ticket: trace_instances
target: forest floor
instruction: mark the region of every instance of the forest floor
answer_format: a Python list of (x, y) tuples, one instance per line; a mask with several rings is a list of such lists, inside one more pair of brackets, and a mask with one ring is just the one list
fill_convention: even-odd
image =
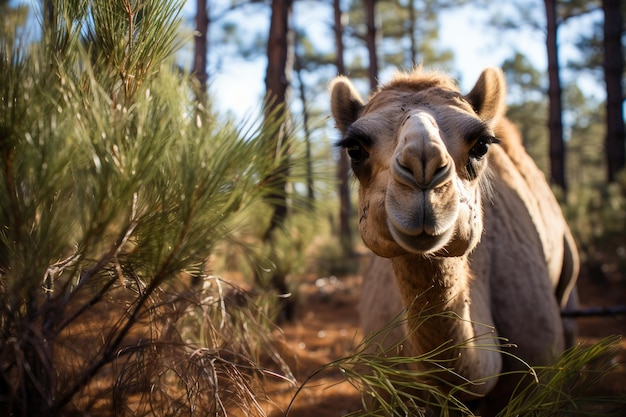
[[(348, 383), (336, 367), (322, 367), (333, 361), (348, 356), (361, 339), (357, 306), (360, 293), (361, 276), (323, 278), (309, 277), (300, 284), (298, 295), (298, 308), (295, 320), (281, 326), (286, 345), (284, 358), (292, 368), (299, 385), (306, 381), (303, 389), (296, 394), (297, 387), (287, 383), (270, 383), (265, 387), (272, 404), (266, 406), (269, 417), (285, 416), (290, 403), (295, 397), (287, 415), (301, 417), (337, 417), (361, 409), (361, 400), (358, 391)], [(579, 278), (580, 308), (626, 305), (626, 279), (612, 281), (592, 279), (586, 272)], [(579, 343), (590, 344), (612, 335), (626, 335), (626, 316), (577, 318)], [(613, 371), (592, 388), (593, 395), (626, 396), (626, 340), (621, 340), (621, 347), (614, 360), (617, 365)]]

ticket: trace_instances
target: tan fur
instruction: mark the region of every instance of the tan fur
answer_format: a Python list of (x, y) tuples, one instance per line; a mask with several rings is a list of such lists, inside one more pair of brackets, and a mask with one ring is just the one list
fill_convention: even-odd
[[(365, 275), (360, 310), (365, 333), (379, 330), (406, 309), (409, 324), (397, 328), (380, 343), (386, 349), (393, 349), (408, 336), (401, 352), (411, 355), (423, 354), (446, 343), (466, 345), (461, 349), (450, 349), (440, 357), (464, 379), (485, 381), (469, 388), (474, 394), (465, 399), (482, 398), (479, 410), (485, 415), (494, 415), (503, 404), (517, 382), (515, 378), (494, 376), (500, 373), (523, 368), (523, 362), (485, 346), (499, 344), (499, 337), (505, 337), (518, 347), (504, 349), (533, 365), (548, 364), (565, 346), (572, 333), (564, 331), (559, 308), (571, 299), (578, 269), (577, 252), (559, 206), (542, 174), (524, 150), (518, 133), (505, 117), (505, 86), (502, 72), (496, 69), (486, 69), (468, 95), (462, 95), (452, 80), (440, 74), (418, 71), (397, 76), (364, 103), (346, 77), (336, 79), (331, 86), (331, 107), (338, 127), (346, 136), (344, 146), (367, 151), (367, 157), (352, 164), (359, 183), (359, 227), (363, 240), (375, 254), (370, 268)], [(495, 135), (502, 143), (490, 145), (485, 158), (475, 158), (478, 140)], [(460, 319), (438, 315), (421, 323), (416, 316), (453, 311)], [(451, 385), (463, 382), (451, 373), (448, 378)]]

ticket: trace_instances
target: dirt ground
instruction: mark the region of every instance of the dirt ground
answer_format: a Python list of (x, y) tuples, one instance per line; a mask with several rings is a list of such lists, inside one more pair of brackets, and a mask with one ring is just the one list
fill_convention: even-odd
[[(308, 278), (300, 285), (299, 292), (298, 312), (295, 320), (282, 326), (286, 342), (286, 357), (300, 384), (316, 373), (304, 386), (291, 405), (288, 415), (302, 417), (336, 417), (361, 409), (360, 397), (356, 389), (351, 386), (336, 369), (320, 370), (324, 365), (348, 355), (361, 338), (358, 322), (357, 306), (360, 288), (360, 276), (349, 276), (338, 278)], [(626, 280), (596, 282), (583, 274), (579, 281), (581, 308), (607, 306), (626, 305)], [(608, 335), (626, 335), (626, 316), (614, 316), (577, 318), (580, 343), (595, 343)], [(278, 384), (271, 383), (266, 387), (273, 404), (266, 406), (269, 417), (285, 416), (297, 388), (286, 383)], [(597, 385), (593, 387), (593, 395), (626, 395), (626, 366), (617, 365), (615, 369)], [(622, 340), (621, 348), (615, 359), (615, 364), (626, 363), (626, 341)]]

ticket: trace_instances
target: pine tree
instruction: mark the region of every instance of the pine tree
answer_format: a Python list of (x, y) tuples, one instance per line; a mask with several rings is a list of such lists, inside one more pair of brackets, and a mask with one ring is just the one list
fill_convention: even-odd
[(423, 65), (430, 68), (450, 68), (452, 63), (453, 55), (452, 51), (436, 47), (439, 36), (439, 15), (446, 9), (464, 4), (464, 0), (441, 1), (425, 0), (395, 0), (387, 2), (381, 2), (379, 9), (379, 17), (382, 22), (382, 39), (385, 63), (409, 70), (416, 65)]
[[(245, 312), (255, 308), (240, 291), (230, 290), (220, 279), (205, 277), (203, 289), (193, 292), (184, 282), (186, 275), (205, 275), (204, 265), (217, 246), (232, 240), (253, 207), (256, 211), (264, 196), (278, 193), (273, 183), (262, 182), (282, 161), (283, 150), (267, 138), (275, 137), (280, 121), (245, 128), (221, 119), (195, 103), (191, 78), (179, 73), (172, 59), (177, 48), (181, 3), (171, 0), (138, 1), (79, 0), (55, 3), (38, 41), (29, 45), (17, 36), (18, 29), (3, 32), (0, 41), (0, 314), (0, 408), (6, 415), (53, 416), (101, 412), (110, 415), (225, 415), (230, 404), (248, 415), (262, 414), (252, 387), (260, 348), (269, 349), (268, 311)], [(289, 374), (278, 360), (279, 372)], [(279, 157), (261, 158), (274, 152)]]
[(550, 136), (550, 145), (549, 149), (550, 161), (550, 181), (565, 191), (567, 190), (565, 160), (565, 147), (564, 143), (562, 115), (563, 111), (562, 104), (562, 90), (560, 78), (560, 69), (558, 55), (558, 50), (557, 33), (559, 22), (557, 11), (557, 0), (545, 0), (546, 18), (546, 46), (548, 61), (548, 76), (549, 80), (548, 91), (549, 102), (548, 119), (548, 125)]
[(547, 125), (548, 103), (544, 93), (545, 87), (542, 73), (533, 67), (532, 63), (521, 52), (516, 52), (513, 56), (502, 63), (502, 68), (506, 75), (511, 101), (508, 105), (507, 115), (519, 130), (526, 149), (540, 169), (549, 177), (550, 171), (550, 161), (548, 156), (549, 140)]
[(617, 181), (619, 172), (626, 167), (626, 136), (624, 122), (623, 102), (624, 102), (622, 82), (624, 67), (624, 55), (622, 43), (622, 36), (624, 32), (621, 0), (602, 0), (602, 6), (604, 13), (604, 29), (603, 33), (604, 59), (603, 65), (606, 88), (606, 134), (605, 143), (608, 172), (607, 177), (608, 182)]

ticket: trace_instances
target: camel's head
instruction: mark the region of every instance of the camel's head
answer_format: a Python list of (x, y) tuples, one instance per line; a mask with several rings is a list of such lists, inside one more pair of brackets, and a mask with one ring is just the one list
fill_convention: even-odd
[(487, 154), (490, 146), (498, 141), (492, 129), (505, 110), (505, 80), (499, 69), (485, 69), (473, 89), (466, 95), (461, 95), (453, 81), (440, 75), (417, 72), (399, 75), (373, 95), (368, 103), (364, 103), (349, 80), (339, 76), (331, 83), (331, 105), (334, 118), (343, 135), (339, 145), (345, 149), (350, 157), (353, 171), (359, 182), (359, 226), (361, 235), (367, 246), (380, 256), (393, 257), (409, 253), (426, 254), (440, 256), (459, 256), (470, 252), (479, 241), (482, 231), (481, 183), (484, 179), (488, 161)]

